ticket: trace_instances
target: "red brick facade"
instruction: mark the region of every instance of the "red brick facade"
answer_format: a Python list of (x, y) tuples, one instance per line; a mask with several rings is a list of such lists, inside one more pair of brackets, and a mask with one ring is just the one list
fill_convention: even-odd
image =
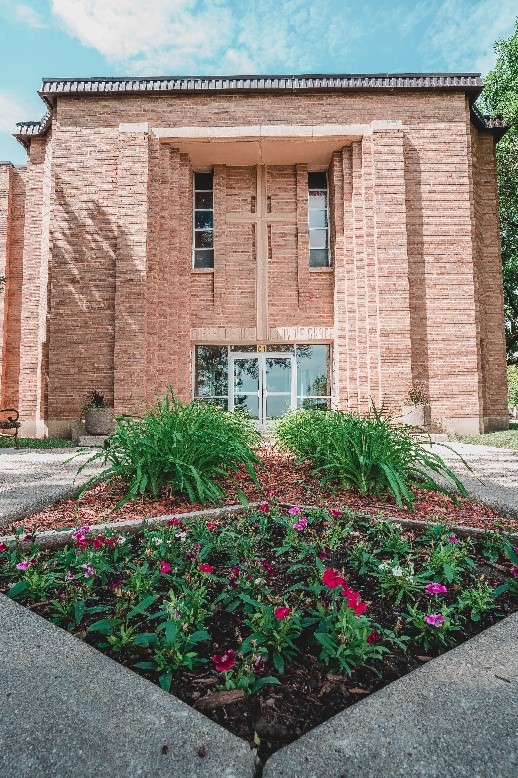
[[(333, 402), (339, 408), (368, 409), (371, 399), (397, 412), (413, 381), (420, 380), (429, 390), (433, 421), (446, 429), (473, 432), (507, 427), (507, 397), (494, 147), (492, 133), (474, 125), (465, 91), (415, 90), (396, 91), (178, 94), (59, 95), (54, 102), (50, 128), (30, 139), (27, 168), (0, 165), (0, 274), (9, 277), (4, 295), (0, 295), (0, 406), (19, 406), (24, 434), (68, 434), (91, 388), (101, 390), (119, 412), (172, 386), (185, 401), (192, 397), (192, 352), (195, 344), (329, 343), (333, 354)], [(332, 268), (309, 268), (307, 169), (328, 170)], [(193, 170), (214, 169), (214, 270), (192, 270)], [(261, 256), (253, 223), (232, 219), (234, 213), (253, 211), (259, 167), (265, 172), (267, 252)]]

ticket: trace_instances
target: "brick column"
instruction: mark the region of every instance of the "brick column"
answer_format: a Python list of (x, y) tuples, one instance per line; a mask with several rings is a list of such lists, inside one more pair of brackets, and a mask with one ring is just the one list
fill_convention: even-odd
[[(0, 278), (6, 277), (8, 267), (10, 220), (12, 216), (12, 199), (11, 194), (12, 184), (11, 180), (13, 168), (11, 164), (0, 164)], [(5, 342), (7, 335), (7, 324), (6, 289), (2, 289), (2, 283), (0, 279), (0, 406), (4, 406), (2, 401), (4, 393), (3, 387), (5, 379), (5, 367), (4, 362)]]
[(44, 437), (45, 431), (45, 396), (47, 333), (47, 291), (48, 279), (50, 214), (52, 198), (51, 166), (52, 158), (52, 142), (50, 138), (35, 138), (31, 140), (30, 152), (27, 170), (26, 201), (23, 258), (23, 275), (21, 309), (20, 367), (19, 390), (19, 411), (22, 424), (20, 434), (24, 436)]
[(114, 404), (116, 412), (128, 412), (138, 402), (146, 397), (147, 384), (146, 377), (146, 296), (149, 200), (148, 196), (149, 174), (149, 141), (147, 125), (121, 125), (119, 134), (118, 185), (117, 243), (115, 301), (114, 391)]

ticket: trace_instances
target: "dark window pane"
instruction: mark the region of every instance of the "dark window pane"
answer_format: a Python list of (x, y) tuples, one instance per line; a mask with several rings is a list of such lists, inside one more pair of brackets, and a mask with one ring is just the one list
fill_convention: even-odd
[(309, 209), (314, 209), (327, 210), (327, 192), (323, 191), (309, 191)]
[(233, 346), (230, 346), (230, 350), (233, 352), (256, 352), (257, 350), (257, 346), (255, 345), (237, 345)]
[(309, 228), (327, 228), (328, 225), (327, 212), (326, 210), (309, 210)]
[(195, 173), (195, 190), (213, 190), (213, 173)]
[(214, 253), (213, 249), (196, 249), (194, 253), (194, 269), (213, 268), (214, 266)]
[(325, 229), (311, 229), (309, 232), (309, 236), (310, 248), (315, 249), (326, 249), (328, 242), (328, 231)]
[(308, 189), (327, 189), (327, 176), (326, 172), (308, 172)]
[(195, 209), (213, 209), (213, 192), (195, 192)]
[(310, 251), (310, 267), (325, 267), (329, 266), (329, 255), (327, 249), (319, 249), (311, 248)]
[(195, 231), (195, 248), (213, 248), (213, 230), (208, 230), (206, 231)]
[(195, 396), (202, 397), (209, 397), (220, 396), (219, 404), (225, 405), (226, 401), (220, 397), (228, 395), (228, 352), (227, 347), (213, 346), (204, 346), (200, 345), (195, 347)]
[(213, 211), (195, 211), (195, 228), (200, 229), (213, 228)]

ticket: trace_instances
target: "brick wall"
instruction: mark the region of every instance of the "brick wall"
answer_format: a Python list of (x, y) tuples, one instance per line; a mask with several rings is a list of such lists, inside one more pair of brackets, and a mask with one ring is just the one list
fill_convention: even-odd
[[(184, 400), (191, 394), (191, 350), (194, 342), (256, 342), (257, 334), (255, 235), (253, 224), (226, 220), (228, 212), (250, 211), (256, 193), (256, 168), (217, 164), (214, 171), (216, 265), (214, 271), (192, 271), (192, 165), (187, 154), (152, 133), (154, 127), (272, 124), (375, 123), (372, 132), (334, 152), (329, 169), (334, 269), (309, 269), (306, 164), (280, 165), (266, 170), (266, 188), (272, 214), (287, 216), (268, 225), (268, 338), (333, 342), (335, 400), (340, 407), (367, 408), (371, 399), (397, 410), (414, 379), (423, 380), (430, 392), (433, 418), (448, 427), (465, 430), (506, 424), (501, 296), (492, 138), (471, 128), (467, 103), (462, 93), (311, 93), (307, 94), (171, 95), (59, 97), (51, 144), (35, 137), (26, 175), (16, 172), (10, 194), (17, 214), (10, 228), (14, 270), (23, 249), (23, 302), (7, 295), (10, 310), (21, 310), (22, 335), (14, 314), (4, 328), (4, 354), (12, 354), (3, 385), (15, 387), (20, 376), (20, 405), (38, 432), (44, 417), (52, 431), (66, 431), (91, 389), (101, 389), (120, 412), (172, 386)], [(0, 225), (5, 188), (0, 182)], [(23, 220), (23, 183), (28, 187)], [(141, 127), (119, 127), (119, 123), (142, 123)]]

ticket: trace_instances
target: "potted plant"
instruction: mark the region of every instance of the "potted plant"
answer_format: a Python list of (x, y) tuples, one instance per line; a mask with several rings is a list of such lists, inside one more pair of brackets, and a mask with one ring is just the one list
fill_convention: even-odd
[(114, 427), (113, 410), (106, 405), (104, 394), (97, 390), (92, 390), (89, 395), (82, 411), (85, 423), (85, 429), (88, 434), (94, 436), (103, 436), (108, 435), (113, 431)]
[(402, 406), (402, 422), (408, 426), (425, 428), (431, 424), (431, 411), (428, 394), (424, 383), (419, 381), (415, 381), (412, 386), (405, 399)]

